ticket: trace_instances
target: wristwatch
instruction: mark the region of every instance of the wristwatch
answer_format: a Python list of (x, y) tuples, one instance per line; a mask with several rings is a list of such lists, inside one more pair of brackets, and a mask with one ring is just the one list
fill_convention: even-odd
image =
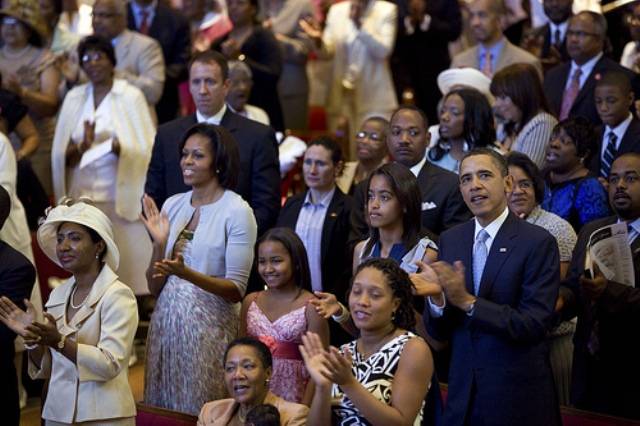
[(62, 351), (64, 348), (66, 341), (66, 337), (65, 335), (61, 335), (61, 338), (57, 344), (57, 349), (60, 351)]

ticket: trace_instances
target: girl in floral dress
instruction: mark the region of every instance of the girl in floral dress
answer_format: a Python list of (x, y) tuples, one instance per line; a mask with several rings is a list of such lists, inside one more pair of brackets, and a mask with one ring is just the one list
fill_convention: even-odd
[(244, 299), (241, 312), (241, 325), (240, 334), (252, 336), (258, 338), (270, 348), (273, 358), (273, 372), (270, 383), (270, 390), (275, 394), (289, 401), (310, 405), (313, 390), (298, 347), (301, 343), (301, 336), (308, 331), (318, 333), (324, 345), (328, 346), (329, 334), (327, 322), (316, 313), (315, 309), (307, 308), (309, 300), (315, 297), (310, 291), (311, 281), (306, 252), (303, 243), (294, 232), (286, 228), (274, 228), (267, 232), (258, 243), (257, 257), (258, 261), (258, 271), (267, 286), (266, 290), (250, 294)]

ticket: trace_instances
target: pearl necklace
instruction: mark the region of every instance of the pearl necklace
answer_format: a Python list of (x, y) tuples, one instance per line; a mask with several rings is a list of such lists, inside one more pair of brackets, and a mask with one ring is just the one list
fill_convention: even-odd
[(76, 310), (83, 306), (86, 301), (88, 297), (89, 293), (87, 293), (87, 294), (83, 300), (77, 305), (75, 305), (73, 301), (76, 293), (77, 287), (77, 283), (73, 288), (69, 302), (71, 306), (74, 310)]
[(7, 59), (15, 59), (20, 58), (26, 54), (27, 52), (31, 50), (31, 45), (27, 44), (25, 47), (20, 50), (16, 52), (10, 52), (6, 45), (2, 48), (3, 54)]

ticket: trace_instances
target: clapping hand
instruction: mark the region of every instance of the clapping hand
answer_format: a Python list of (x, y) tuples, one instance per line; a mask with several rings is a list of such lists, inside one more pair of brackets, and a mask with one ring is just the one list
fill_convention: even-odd
[(152, 278), (162, 278), (167, 277), (170, 275), (174, 275), (180, 278), (185, 278), (185, 273), (187, 269), (184, 262), (183, 256), (179, 254), (173, 259), (164, 259), (158, 262), (154, 262), (154, 273)]
[(456, 261), (453, 266), (446, 262), (440, 261), (432, 264), (432, 268), (437, 275), (439, 283), (443, 288), (449, 303), (461, 309), (464, 309), (475, 300), (474, 296), (469, 293), (466, 289), (465, 282), (465, 268), (461, 261)]
[(352, 355), (348, 349), (343, 355), (336, 347), (331, 346), (327, 354), (328, 368), (330, 376), (332, 382), (340, 386), (345, 386), (353, 383), (356, 379), (352, 371)]
[(153, 243), (164, 246), (168, 240), (169, 232), (169, 222), (166, 213), (159, 211), (154, 200), (145, 193), (142, 200), (143, 210), (143, 214), (140, 215), (140, 219), (151, 236)]
[(81, 155), (85, 153), (92, 145), (95, 138), (95, 122), (90, 121), (85, 119), (84, 126), (83, 139), (78, 148)]
[(341, 309), (335, 294), (316, 291), (314, 293), (317, 298), (314, 298), (309, 301), (315, 308), (318, 315), (328, 320), (332, 315), (338, 315)]
[(308, 332), (302, 336), (302, 345), (298, 346), (303, 358), (306, 368), (315, 384), (320, 388), (326, 388), (332, 385), (331, 373), (328, 367), (329, 363), (327, 359), (327, 352), (324, 348), (318, 334), (312, 332)]
[(62, 337), (59, 331), (58, 331), (55, 318), (50, 313), (44, 313), (45, 321), (44, 323), (34, 322), (31, 325), (27, 326), (27, 330), (31, 333), (36, 336), (34, 339), (25, 338), (25, 343), (29, 344), (33, 344), (37, 343), (43, 345), (51, 347), (56, 347)]
[(420, 260), (416, 260), (414, 263), (420, 270), (420, 272), (411, 274), (409, 275), (414, 287), (413, 291), (414, 295), (424, 297), (441, 295), (443, 290), (439, 283), (438, 277), (435, 271), (427, 264)]
[(31, 340), (37, 339), (37, 335), (29, 331), (28, 328), (36, 319), (36, 312), (34, 307), (30, 301), (25, 298), (24, 303), (27, 308), (26, 312), (21, 309), (5, 296), (1, 296), (0, 299), (0, 321), (11, 330), (23, 338)]
[(12, 73), (7, 76), (4, 82), (6, 89), (12, 92), (21, 97), (23, 96), (24, 88), (23, 88), (17, 75)]
[(237, 59), (240, 54), (240, 46), (237, 40), (233, 39), (234, 38), (229, 38), (221, 44), (221, 48), (222, 52), (227, 58), (232, 59)]
[(301, 19), (300, 18), (299, 23), (300, 27), (305, 34), (315, 42), (319, 44), (322, 38), (322, 30), (318, 22), (313, 19), (311, 16)]

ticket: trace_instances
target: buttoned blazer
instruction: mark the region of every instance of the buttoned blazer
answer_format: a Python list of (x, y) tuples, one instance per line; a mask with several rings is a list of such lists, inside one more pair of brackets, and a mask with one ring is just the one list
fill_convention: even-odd
[[(495, 70), (493, 70), (494, 73), (506, 67), (515, 63), (527, 63), (533, 65), (537, 70), (542, 79), (542, 67), (539, 59), (530, 53), (519, 47), (512, 44), (505, 37), (503, 46), (497, 59)], [(451, 63), (451, 68), (471, 67), (480, 70), (479, 55), (480, 46), (476, 45), (454, 56)]]
[[(559, 412), (545, 337), (550, 329), (559, 287), (559, 255), (556, 241), (546, 230), (526, 222), (510, 212), (491, 245), (481, 279), (474, 311), (470, 316), (455, 307), (446, 306), (442, 317), (433, 316), (428, 306), (425, 310), (426, 326), (431, 336), (441, 341), (449, 341), (451, 352), (448, 399), (444, 414), (444, 425), (482, 424), (501, 425), (559, 425)], [(463, 262), (466, 288), (473, 295), (473, 253), (475, 221), (471, 220), (445, 232), (440, 236), (439, 259), (452, 264), (456, 261)]]
[[(635, 403), (640, 397), (640, 390), (636, 385), (640, 377), (640, 341), (630, 337), (640, 325), (640, 238), (636, 238), (632, 244), (631, 248), (635, 279), (635, 287), (630, 287), (620, 283), (609, 281), (598, 301), (594, 304), (583, 296), (579, 279), (584, 273), (586, 251), (589, 238), (594, 231), (617, 222), (617, 215), (589, 222), (580, 230), (568, 273), (563, 285), (571, 290), (573, 297), (564, 299), (574, 307), (569, 315), (576, 313), (578, 317), (576, 331), (574, 335), (574, 349), (571, 390), (571, 402), (579, 407), (602, 410), (614, 415), (640, 417), (640, 407)], [(599, 346), (597, 357), (589, 353), (588, 346), (596, 321)]]
[(73, 363), (56, 350), (46, 348), (40, 367), (36, 366), (29, 357), (29, 372), (31, 377), (41, 379), (50, 378), (48, 393), (42, 415), (43, 419), (67, 423), (135, 416), (135, 405), (128, 379), (128, 363), (138, 322), (138, 314), (135, 296), (130, 288), (119, 280), (116, 274), (105, 264), (95, 281), (86, 300), (70, 321), (66, 320), (66, 308), (76, 280), (72, 277), (53, 290), (45, 307), (54, 318), (59, 332), (77, 343), (77, 363)]
[[(198, 418), (197, 426), (226, 426), (230, 421), (239, 405), (234, 399), (228, 399), (218, 400), (206, 403), (203, 407)], [(301, 426), (306, 425), (309, 408), (304, 405), (287, 401), (277, 396), (270, 392), (268, 392), (263, 403), (273, 405), (278, 411), (280, 415), (280, 426)]]
[[(615, 157), (617, 157), (623, 154), (633, 152), (640, 152), (640, 121), (634, 116), (625, 133), (616, 152)], [(600, 134), (597, 151), (592, 156), (589, 166), (590, 171), (597, 176), (600, 176), (600, 171), (602, 155), (602, 144), (609, 142), (604, 140), (606, 127), (602, 125), (597, 130), (597, 134)]]
[[(592, 71), (580, 90), (573, 104), (569, 113), (570, 116), (581, 116), (595, 124), (600, 124), (601, 120), (596, 110), (594, 98), (594, 92), (597, 80), (601, 78), (603, 74), (609, 71), (619, 71), (628, 75), (631, 80), (636, 95), (640, 93), (636, 74), (608, 58), (603, 56), (595, 65)], [(561, 109), (564, 92), (571, 68), (571, 60), (554, 67), (547, 72), (544, 81), (544, 91), (552, 114), (558, 116)]]
[[(344, 194), (337, 186), (333, 197), (328, 207), (322, 228), (321, 249), (321, 263), (323, 290), (336, 294), (339, 300), (344, 301), (352, 264), (350, 252), (347, 247), (347, 242), (349, 233), (352, 204), (352, 200), (350, 196)], [(291, 196), (286, 202), (280, 213), (277, 224), (291, 229), (295, 231), (296, 226), (307, 192)]]
[[(277, 143), (273, 129), (227, 110), (219, 124), (231, 133), (239, 148), (240, 167), (237, 185), (233, 190), (244, 198), (252, 208), (258, 225), (258, 236), (275, 224), (280, 208), (280, 175)], [(197, 123), (196, 115), (192, 114), (163, 124), (159, 127), (154, 141), (151, 159), (146, 177), (145, 192), (153, 198), (159, 209), (167, 198), (177, 193), (185, 192), (191, 189), (184, 182), (179, 163), (180, 159), (179, 144), (187, 130)]]
[(152, 38), (136, 32), (125, 29), (120, 35), (118, 40), (114, 47), (116, 58), (116, 77), (123, 78), (142, 91), (149, 105), (155, 105), (161, 97), (165, 80), (165, 64), (160, 44)]

